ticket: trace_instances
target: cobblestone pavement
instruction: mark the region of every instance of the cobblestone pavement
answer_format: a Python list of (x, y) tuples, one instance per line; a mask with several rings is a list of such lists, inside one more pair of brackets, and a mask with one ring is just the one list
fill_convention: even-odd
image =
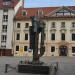
[[(58, 63), (58, 68), (57, 75), (75, 75), (75, 57), (43, 57), (39, 60), (43, 61), (49, 65), (52, 63), (58, 62), (59, 64)], [(32, 58), (30, 57), (27, 58), (23, 57), (0, 57), (0, 75), (41, 75), (39, 74), (30, 74), (18, 73), (16, 69), (15, 71), (13, 68), (13, 71), (10, 67), (8, 70), (8, 73), (5, 73), (5, 64), (9, 64), (14, 67), (17, 67), (17, 63), (18, 64), (20, 60), (26, 60), (24, 59), (32, 60)]]

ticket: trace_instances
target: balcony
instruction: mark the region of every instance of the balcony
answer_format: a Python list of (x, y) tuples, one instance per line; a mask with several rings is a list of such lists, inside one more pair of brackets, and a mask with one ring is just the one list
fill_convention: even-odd
[(8, 22), (8, 19), (4, 19), (3, 22)]
[(1, 42), (1, 46), (5, 46), (6, 44), (6, 40), (2, 40)]
[(2, 32), (3, 33), (7, 33), (7, 29), (3, 29)]
[(7, 32), (2, 32), (2, 35), (7, 35)]

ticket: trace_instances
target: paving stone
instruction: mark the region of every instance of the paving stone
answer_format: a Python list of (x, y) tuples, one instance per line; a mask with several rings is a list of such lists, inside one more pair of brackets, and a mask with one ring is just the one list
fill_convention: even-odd
[[(48, 65), (53, 64), (55, 64), (56, 62), (60, 63), (58, 65), (59, 67), (56, 75), (75, 75), (75, 57), (42, 57), (40, 60), (48, 64)], [(20, 60), (25, 60), (25, 57), (0, 57), (0, 75), (42, 75), (40, 74), (30, 74), (18, 73), (17, 70), (15, 70), (9, 69), (8, 73), (5, 73), (5, 64), (9, 64), (14, 67), (17, 67), (17, 63), (18, 64)], [(28, 61), (29, 59), (31, 62), (32, 58), (33, 57), (28, 57)]]

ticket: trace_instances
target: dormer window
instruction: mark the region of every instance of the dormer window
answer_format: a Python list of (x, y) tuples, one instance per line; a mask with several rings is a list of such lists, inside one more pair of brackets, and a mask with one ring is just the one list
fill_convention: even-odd
[(39, 15), (37, 16), (42, 16), (43, 15), (43, 11), (42, 10), (38, 10), (37, 14)]
[(22, 13), (23, 16), (26, 16), (27, 14), (26, 10), (23, 10)]

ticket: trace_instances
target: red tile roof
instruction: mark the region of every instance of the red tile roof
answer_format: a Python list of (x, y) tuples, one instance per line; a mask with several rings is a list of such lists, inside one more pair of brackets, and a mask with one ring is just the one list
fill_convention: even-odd
[[(43, 16), (49, 13), (50, 12), (51, 12), (57, 9), (58, 8), (60, 7), (44, 7), (42, 8), (21, 8), (19, 9), (17, 15), (16, 13), (15, 19), (21, 19), (19, 18), (23, 19), (28, 18), (31, 16), (36, 16), (38, 11), (38, 10), (42, 10), (44, 15)], [(25, 10), (27, 13), (27, 15), (25, 16), (22, 15), (22, 12)]]
[[(25, 20), (31, 17), (30, 16), (34, 16), (37, 15), (38, 10), (42, 10), (43, 11), (43, 18), (50, 18), (50, 16), (46, 16), (48, 14), (58, 9), (60, 9), (61, 7), (21, 8), (18, 11), (14, 19), (16, 19), (16, 20)], [(75, 11), (75, 6), (68, 6), (68, 8)], [(27, 15), (25, 16), (22, 15), (22, 11), (24, 11), (25, 10), (27, 12)], [(69, 17), (69, 18), (71, 17), (72, 18), (72, 16), (65, 16), (67, 18)], [(61, 17), (61, 18), (65, 18), (63, 16), (61, 16), (59, 18)], [(75, 18), (73, 15), (73, 18)], [(52, 18), (52, 17), (51, 17)], [(54, 17), (53, 17), (54, 18)], [(55, 18), (56, 18), (56, 17)], [(58, 17), (57, 18), (58, 18)]]
[(20, 0), (11, 0), (11, 1), (10, 5), (3, 5), (3, 0), (0, 0), (0, 9), (7, 8), (5, 7), (14, 8), (16, 6), (19, 1)]

